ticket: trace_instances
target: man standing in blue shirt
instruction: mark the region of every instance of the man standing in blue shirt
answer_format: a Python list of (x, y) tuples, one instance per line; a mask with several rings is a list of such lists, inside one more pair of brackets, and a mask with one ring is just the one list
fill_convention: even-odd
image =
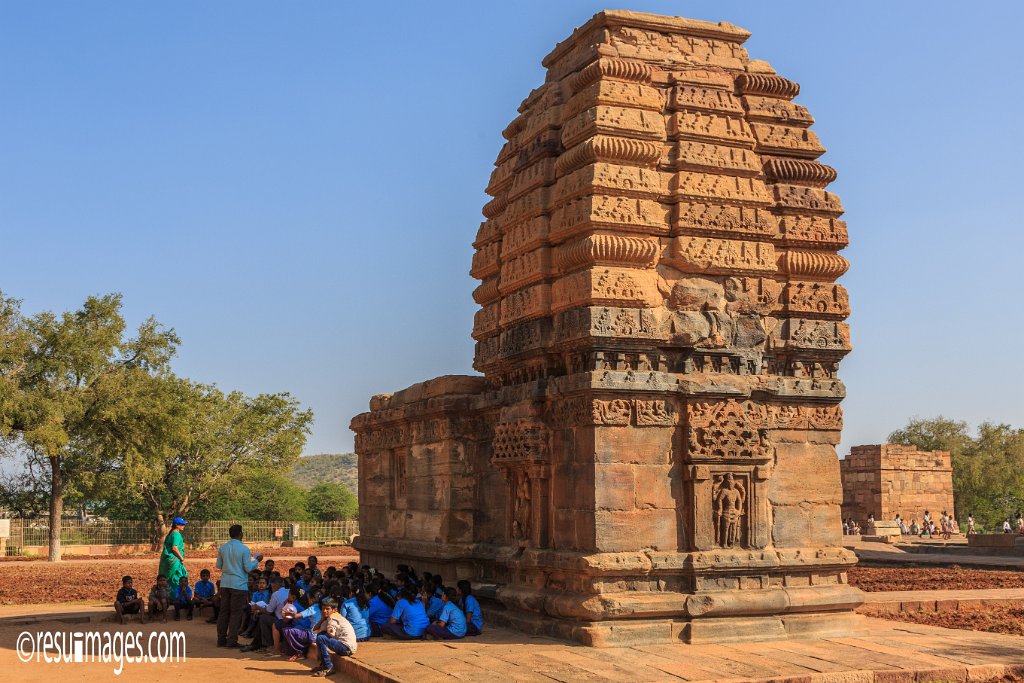
[(242, 541), (242, 526), (237, 524), (230, 527), (229, 532), (230, 540), (219, 547), (216, 567), (222, 571), (220, 586), (221, 599), (217, 625), (217, 647), (239, 647), (238, 636), (243, 614), (248, 602), (248, 573), (257, 567), (263, 556), (258, 553), (253, 557), (250, 550)]

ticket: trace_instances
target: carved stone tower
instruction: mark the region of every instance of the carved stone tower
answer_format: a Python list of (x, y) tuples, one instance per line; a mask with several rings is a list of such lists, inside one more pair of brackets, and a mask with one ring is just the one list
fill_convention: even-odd
[(835, 451), (841, 432), (839, 361), (850, 350), (846, 291), (834, 282), (849, 266), (836, 252), (848, 244), (839, 198), (824, 189), (837, 172), (816, 160), (823, 152), (806, 109), (792, 101), (800, 89), (740, 47), (749, 34), (733, 25), (610, 10), (594, 17), (544, 59), (548, 80), (522, 103), (495, 164), (471, 272), (476, 279), (475, 366), (485, 377), (441, 378), (371, 401), (371, 411), (354, 418), (360, 474), (361, 549), (364, 561), (387, 567), (402, 561), (495, 584), (503, 609), (493, 616), (519, 627), (598, 645), (646, 641), (718, 641), (846, 632), (855, 627), (860, 593), (846, 584), (846, 570), (856, 559), (841, 547), (839, 466)]

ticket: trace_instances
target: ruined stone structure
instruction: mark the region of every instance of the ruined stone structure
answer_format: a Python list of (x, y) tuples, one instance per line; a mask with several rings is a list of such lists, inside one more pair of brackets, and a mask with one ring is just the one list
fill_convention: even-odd
[(862, 594), (847, 584), (846, 570), (856, 559), (841, 546), (838, 444), (842, 424), (839, 362), (850, 350), (847, 292), (835, 281), (849, 265), (837, 252), (848, 244), (840, 200), (825, 189), (837, 172), (816, 159), (824, 153), (807, 109), (793, 101), (800, 88), (742, 49), (749, 33), (733, 25), (610, 10), (596, 15), (545, 58), (547, 81), (528, 96), (508, 128), (487, 189), (490, 199), (474, 245), (476, 367), (483, 377), (444, 377), (378, 397), (352, 422), (359, 456), (360, 550), (364, 561), (390, 570), (398, 562), (495, 585), (502, 609), (491, 616), (521, 628), (591, 644), (760, 639), (850, 632)]
[(852, 518), (862, 523), (872, 514), (876, 520), (892, 520), (899, 513), (909, 527), (914, 519), (921, 521), (926, 510), (936, 522), (943, 511), (954, 513), (951, 460), (949, 451), (919, 451), (916, 447), (892, 444), (853, 446), (850, 454), (840, 462), (843, 493), (843, 518)]

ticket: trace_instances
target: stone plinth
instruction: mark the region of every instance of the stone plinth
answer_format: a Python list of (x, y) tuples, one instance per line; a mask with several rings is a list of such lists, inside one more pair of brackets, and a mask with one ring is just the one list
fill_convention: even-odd
[(866, 534), (862, 539), (889, 543), (893, 543), (901, 539), (902, 532), (898, 523), (894, 521), (884, 520), (877, 520), (867, 523)]
[(916, 519), (920, 524), (926, 510), (937, 524), (942, 511), (954, 514), (951, 461), (949, 452), (937, 451), (919, 451), (916, 447), (892, 444), (854, 446), (849, 454), (840, 464), (843, 492), (843, 518), (852, 518), (863, 524), (871, 514), (877, 520), (893, 520), (898, 513), (908, 526)]
[(471, 273), (476, 278), (475, 367), (484, 377), (445, 377), (372, 399), (370, 411), (353, 419), (358, 457), (362, 561), (390, 569), (398, 562), (495, 585), (504, 621), (519, 628), (593, 644), (760, 639), (851, 632), (861, 593), (847, 585), (846, 570), (856, 558), (841, 546), (839, 465), (835, 450), (842, 429), (840, 361), (850, 350), (847, 293), (835, 280), (846, 271), (847, 231), (838, 197), (825, 189), (837, 172), (816, 160), (823, 152), (807, 109), (793, 101), (800, 88), (742, 49), (748, 32), (731, 25), (610, 10), (596, 15), (545, 58), (547, 81), (528, 96), (508, 128), (489, 183)]

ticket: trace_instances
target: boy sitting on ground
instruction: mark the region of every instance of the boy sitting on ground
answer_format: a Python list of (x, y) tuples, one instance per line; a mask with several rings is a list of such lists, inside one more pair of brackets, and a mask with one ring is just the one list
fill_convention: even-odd
[(175, 621), (179, 620), (182, 610), (187, 611), (187, 620), (192, 620), (193, 616), (193, 591), (189, 585), (187, 576), (182, 576), (179, 580), (179, 584), (174, 592), (172, 597), (175, 610)]
[(219, 608), (215, 601), (216, 589), (215, 584), (209, 580), (211, 575), (209, 569), (203, 569), (200, 573), (200, 580), (195, 585), (193, 590), (194, 594), (193, 603), (198, 610), (201, 617), (203, 607), (212, 607), (213, 617), (207, 623), (216, 623), (219, 612)]
[(161, 613), (161, 619), (165, 624), (170, 601), (170, 593), (167, 578), (163, 576), (157, 576), (157, 582), (151, 589), (149, 596), (149, 612), (150, 618), (154, 618), (157, 612)]
[(114, 606), (115, 611), (119, 618), (121, 624), (126, 624), (125, 615), (134, 614), (140, 614), (140, 621), (145, 624), (145, 619), (143, 611), (144, 607), (144, 603), (143, 599), (138, 597), (137, 591), (133, 587), (133, 578), (127, 575), (122, 578), (122, 587), (118, 590)]
[(358, 646), (356, 635), (350, 623), (337, 611), (338, 605), (337, 601), (332, 598), (323, 599), (321, 606), (322, 618), (315, 626), (313, 630), (320, 657), (320, 666), (312, 672), (314, 676), (325, 677), (334, 674), (334, 666), (331, 655), (332, 652), (340, 656), (349, 656), (355, 652)]

